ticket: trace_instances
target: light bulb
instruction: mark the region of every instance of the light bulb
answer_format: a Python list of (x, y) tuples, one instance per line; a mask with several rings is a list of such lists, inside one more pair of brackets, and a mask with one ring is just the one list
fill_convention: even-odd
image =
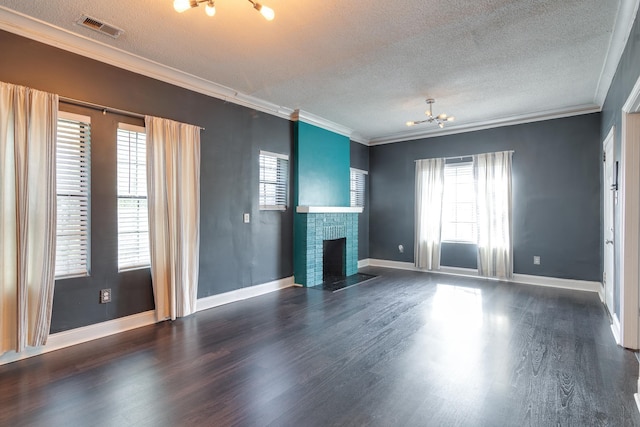
[(448, 116), (447, 121), (453, 121), (456, 119), (452, 116), (450, 117), (449, 118)]
[(441, 120), (446, 120), (447, 116), (445, 113), (443, 113), (437, 116), (437, 118)]
[(270, 8), (266, 6), (258, 4), (256, 4), (257, 7), (259, 11), (263, 16), (266, 20), (271, 21), (273, 20), (275, 16), (275, 12)]
[(213, 2), (211, 2), (207, 4), (205, 8), (205, 11), (208, 16), (213, 17), (216, 13), (216, 11), (215, 6)]
[(177, 12), (181, 13), (191, 8), (191, 4), (189, 0), (174, 0), (173, 4), (174, 8)]
[(437, 125), (441, 128), (444, 128), (444, 123), (441, 122)]
[(411, 126), (415, 125), (415, 122), (413, 121), (407, 121), (406, 124), (407, 126)]

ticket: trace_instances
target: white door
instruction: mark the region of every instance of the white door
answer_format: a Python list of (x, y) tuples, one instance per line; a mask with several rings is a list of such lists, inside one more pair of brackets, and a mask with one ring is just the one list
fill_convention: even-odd
[(605, 293), (605, 303), (611, 315), (614, 316), (614, 262), (615, 258), (614, 249), (614, 207), (616, 192), (614, 188), (615, 180), (615, 164), (613, 146), (613, 128), (603, 143), (603, 147), (604, 167), (603, 166), (604, 180), (604, 225), (603, 229), (604, 233), (603, 237), (604, 249), (604, 264), (603, 281)]

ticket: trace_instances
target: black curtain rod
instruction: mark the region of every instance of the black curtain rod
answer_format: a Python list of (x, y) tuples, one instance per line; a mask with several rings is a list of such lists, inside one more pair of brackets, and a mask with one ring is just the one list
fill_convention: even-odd
[[(146, 115), (138, 113), (120, 109), (101, 105), (84, 101), (74, 99), (61, 96), (59, 96), (59, 101), (68, 104), (75, 105), (101, 111), (105, 114), (108, 112), (118, 114), (135, 118), (144, 119)], [(205, 130), (205, 127), (197, 126), (203, 131)]]

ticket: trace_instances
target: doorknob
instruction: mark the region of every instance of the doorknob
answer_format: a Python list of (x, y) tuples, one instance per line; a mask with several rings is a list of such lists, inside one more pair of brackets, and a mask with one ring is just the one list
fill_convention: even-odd
[(613, 240), (605, 240), (605, 244), (613, 244)]

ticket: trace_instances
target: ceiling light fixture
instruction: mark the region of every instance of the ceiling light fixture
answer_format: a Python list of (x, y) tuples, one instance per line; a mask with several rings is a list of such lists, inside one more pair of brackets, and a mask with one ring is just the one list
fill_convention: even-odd
[(428, 110), (425, 113), (427, 119), (416, 121), (410, 121), (406, 122), (406, 126), (412, 126), (427, 122), (431, 123), (434, 122), (441, 128), (444, 128), (444, 124), (447, 122), (453, 121), (456, 119), (452, 116), (448, 116), (443, 113), (433, 117), (432, 109), (432, 105), (436, 101), (430, 98), (425, 100), (428, 106)]
[[(173, 4), (174, 8), (177, 12), (181, 13), (192, 8), (197, 7), (201, 4), (206, 4), (205, 11), (208, 16), (214, 16), (216, 12), (214, 0), (174, 0)], [(252, 0), (248, 0), (253, 6), (265, 19), (269, 21), (273, 20), (275, 16), (275, 12), (270, 8)]]

